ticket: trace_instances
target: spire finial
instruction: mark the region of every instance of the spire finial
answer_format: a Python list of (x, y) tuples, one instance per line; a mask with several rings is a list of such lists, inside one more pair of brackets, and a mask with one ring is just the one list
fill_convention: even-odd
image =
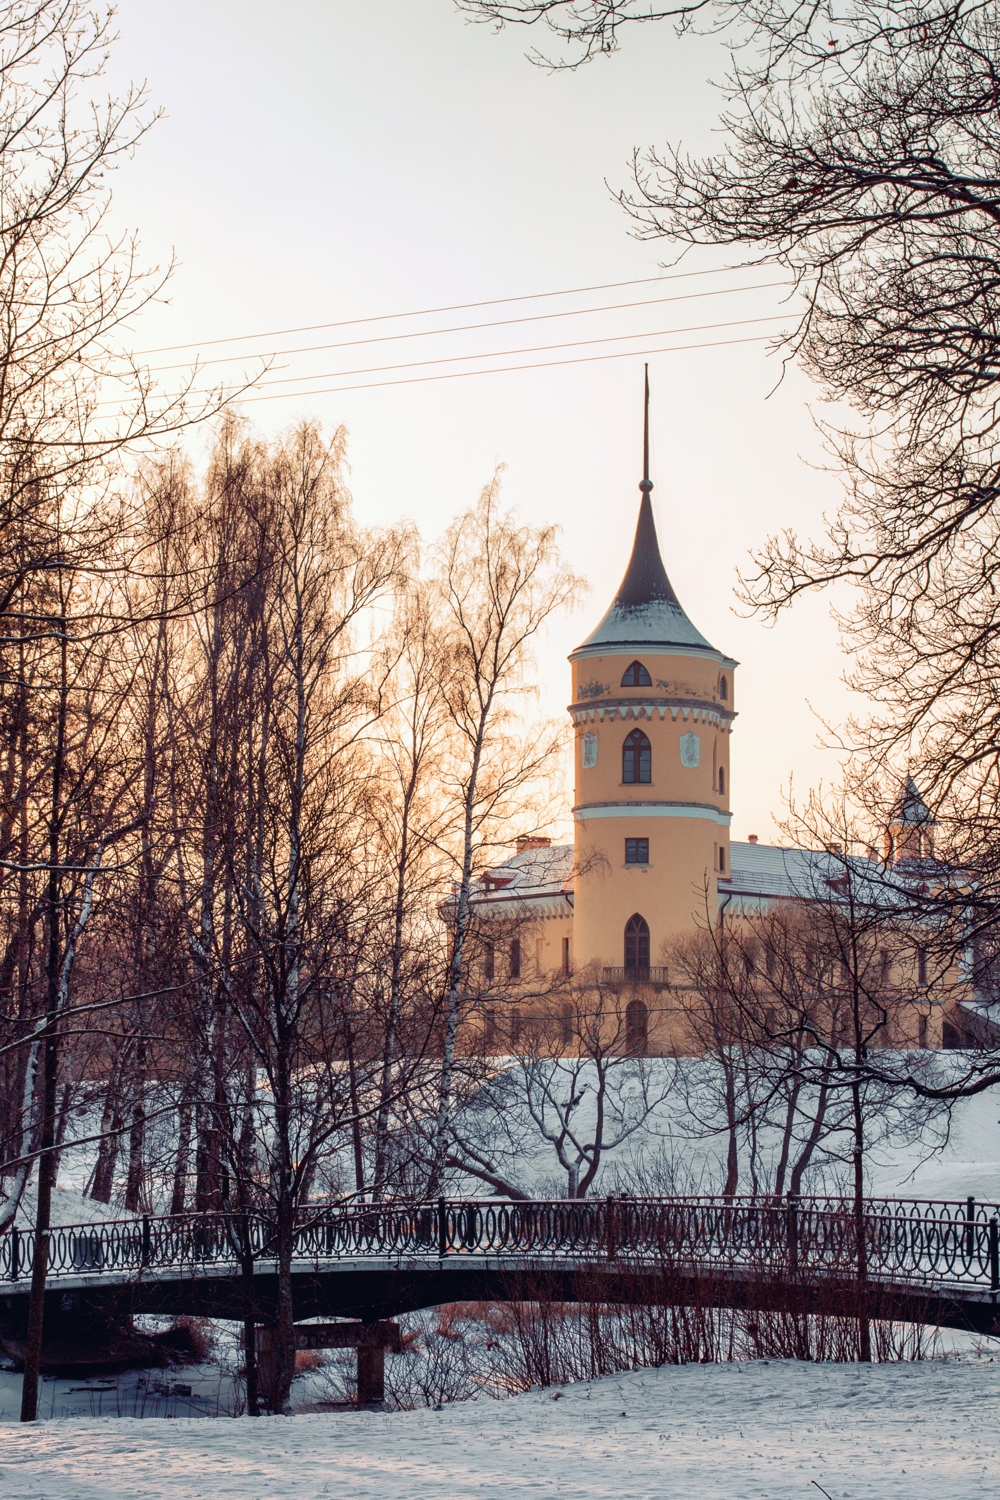
[(639, 487), (647, 496), (654, 486), (649, 477), (649, 391), (648, 362), (644, 367), (645, 374), (644, 385), (644, 429), (643, 452), (643, 478)]

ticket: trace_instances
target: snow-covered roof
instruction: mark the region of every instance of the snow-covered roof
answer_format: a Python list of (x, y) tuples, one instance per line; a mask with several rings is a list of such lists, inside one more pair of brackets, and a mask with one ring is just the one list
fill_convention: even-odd
[(773, 898), (802, 896), (813, 888), (818, 872), (816, 862), (818, 858), (830, 858), (812, 852), (754, 843), (732, 841), (729, 846), (730, 864), (729, 877), (718, 882), (720, 892), (729, 891), (735, 894), (765, 896)]
[(750, 898), (818, 900), (831, 898), (849, 877), (855, 897), (872, 907), (902, 910), (930, 883), (938, 884), (946, 877), (943, 868), (930, 859), (903, 859), (888, 867), (876, 858), (843, 854), (833, 850), (805, 850), (733, 841), (730, 845), (730, 874), (717, 880), (719, 893)]
[(623, 580), (613, 603), (598, 626), (576, 650), (583, 652), (596, 646), (646, 647), (654, 645), (675, 645), (720, 655), (687, 617), (667, 576), (660, 553), (649, 493), (649, 485), (643, 491), (632, 554)]
[(554, 911), (559, 907), (570, 908), (573, 887), (574, 848), (571, 844), (522, 849), (504, 862), (487, 870), (476, 887), (474, 897), (477, 906), (488, 905), (502, 908), (513, 903), (543, 902)]
[[(888, 868), (880, 860), (822, 850), (803, 850), (734, 840), (729, 846), (730, 872), (717, 880), (719, 894), (753, 902), (785, 899), (816, 900), (835, 898), (845, 879), (849, 877), (856, 898), (872, 906), (900, 909), (909, 906), (918, 890), (941, 877), (941, 869), (928, 860), (903, 860)], [(478, 907), (497, 907), (499, 916), (505, 907), (529, 902), (537, 914), (551, 914), (571, 908), (574, 885), (574, 848), (569, 844), (524, 849), (486, 871), (477, 881), (472, 897)]]

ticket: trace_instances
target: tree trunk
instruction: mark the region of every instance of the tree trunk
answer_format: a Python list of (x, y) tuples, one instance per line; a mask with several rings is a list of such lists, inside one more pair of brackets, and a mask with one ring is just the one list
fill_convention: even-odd
[(872, 1357), (870, 1320), (867, 1315), (868, 1276), (867, 1249), (865, 1234), (865, 1208), (863, 1166), (864, 1156), (864, 1125), (860, 1083), (856, 1082), (851, 1086), (854, 1139), (853, 1158), (853, 1206), (856, 1242), (856, 1269), (860, 1304), (862, 1308), (862, 1314), (859, 1318), (859, 1361), (869, 1363)]
[(68, 699), (68, 659), (65, 605), (63, 601), (60, 641), (60, 689), (53, 760), (49, 822), (48, 872), (46, 900), (47, 936), (47, 1015), (43, 1046), (43, 1089), (35, 1230), (34, 1258), (25, 1353), (20, 1420), (26, 1422), (37, 1419), (38, 1384), (42, 1344), (52, 1190), (55, 1164), (54, 1152), (57, 1104), (58, 1058), (58, 1012), (60, 988), (60, 928), (62, 900), (59, 860)]
[(183, 1213), (185, 1208), (187, 1180), (189, 1163), (192, 1119), (192, 1103), (186, 1096), (181, 1103), (178, 1116), (178, 1140), (174, 1164), (170, 1213), (175, 1214)]

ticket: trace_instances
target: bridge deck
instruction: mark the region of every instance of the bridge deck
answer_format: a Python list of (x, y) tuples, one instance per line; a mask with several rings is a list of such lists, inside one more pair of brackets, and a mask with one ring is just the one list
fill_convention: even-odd
[[(871, 1200), (860, 1223), (842, 1200), (669, 1199), (512, 1202), (493, 1200), (439, 1200), (431, 1204), (316, 1205), (301, 1213), (296, 1226), (291, 1266), (295, 1316), (392, 1317), (406, 1311), (456, 1300), (557, 1300), (739, 1306), (889, 1317), (992, 1332), (1000, 1330), (1000, 1273), (996, 1204)], [(276, 1227), (271, 1216), (216, 1213), (60, 1227), (52, 1232), (46, 1315), (68, 1315), (85, 1308), (272, 1320), (277, 1301)], [(8, 1327), (23, 1323), (30, 1286), (32, 1239), (25, 1234), (0, 1236), (0, 1318)]]

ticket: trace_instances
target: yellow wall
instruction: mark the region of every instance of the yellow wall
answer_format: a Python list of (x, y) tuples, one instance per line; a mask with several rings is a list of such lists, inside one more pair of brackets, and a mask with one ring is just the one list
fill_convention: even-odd
[[(584, 647), (572, 655), (573, 700), (570, 709), (575, 724), (575, 864), (574, 967), (597, 963), (613, 968), (624, 965), (624, 926), (636, 911), (650, 924), (650, 965), (661, 964), (663, 943), (706, 918), (706, 890), (710, 915), (714, 918), (720, 850), (729, 873), (729, 742), (733, 713), (733, 662), (715, 652), (658, 647), (636, 650)], [(651, 740), (651, 783), (622, 783), (622, 744), (636, 726)], [(649, 867), (625, 865), (625, 837), (649, 838)], [(653, 682), (651, 687), (621, 687), (621, 678), (634, 659), (644, 664)], [(698, 737), (698, 765), (692, 768), (681, 761), (681, 739), (691, 733)], [(597, 764), (589, 768), (584, 763), (587, 735), (596, 735)], [(725, 776), (725, 792), (717, 790), (720, 766)], [(726, 676), (727, 699), (720, 698), (720, 679)]]

